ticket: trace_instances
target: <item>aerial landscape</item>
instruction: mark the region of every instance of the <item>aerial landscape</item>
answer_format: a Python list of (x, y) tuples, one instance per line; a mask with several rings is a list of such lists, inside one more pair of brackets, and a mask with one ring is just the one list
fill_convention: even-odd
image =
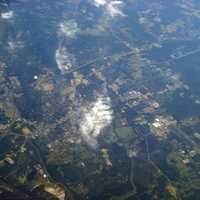
[(0, 200), (200, 200), (200, 0), (195, 0), (56, 0), (0, 0)]

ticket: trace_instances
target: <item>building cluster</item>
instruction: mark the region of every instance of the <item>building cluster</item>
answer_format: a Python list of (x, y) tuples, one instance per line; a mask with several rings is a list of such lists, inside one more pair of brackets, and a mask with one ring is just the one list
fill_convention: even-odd
[(154, 135), (164, 139), (166, 139), (171, 130), (170, 127), (172, 126), (176, 126), (177, 122), (172, 116), (156, 116), (153, 123), (150, 126), (151, 131)]

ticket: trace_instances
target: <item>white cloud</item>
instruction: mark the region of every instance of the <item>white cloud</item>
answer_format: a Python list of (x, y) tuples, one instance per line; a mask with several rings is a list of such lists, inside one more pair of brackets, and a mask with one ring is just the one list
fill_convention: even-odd
[(63, 74), (69, 70), (74, 66), (76, 62), (74, 56), (70, 53), (69, 53), (65, 47), (59, 46), (55, 53), (55, 59), (58, 67), (62, 74)]
[(13, 11), (9, 11), (7, 12), (1, 13), (1, 18), (5, 19), (9, 19), (13, 18), (14, 15)]
[(75, 20), (69, 20), (61, 22), (58, 26), (58, 35), (69, 38), (73, 38), (71, 39), (75, 38), (79, 30), (78, 26)]
[(84, 110), (84, 115), (81, 121), (80, 126), (80, 131), (83, 138), (91, 147), (95, 148), (97, 144), (97, 138), (102, 132), (104, 128), (111, 124), (113, 116), (113, 112), (111, 108), (111, 101), (109, 97), (100, 96), (97, 99), (94, 103)]
[(66, 73), (68, 71), (76, 64), (76, 60), (74, 55), (69, 52), (68, 51), (66, 47), (62, 45), (63, 42), (61, 41), (65, 41), (66, 38), (67, 40), (76, 38), (77, 34), (79, 30), (78, 26), (75, 20), (71, 19), (72, 20), (65, 20), (61, 22), (58, 26), (58, 29), (57, 34), (62, 38), (59, 38), (60, 42), (60, 44), (55, 53), (55, 57), (56, 63), (58, 67), (62, 74)]
[(107, 2), (106, 0), (94, 0), (95, 7), (96, 5), (97, 7), (105, 5)]
[(15, 40), (17, 41), (11, 40), (9, 40), (8, 43), (8, 47), (9, 51), (12, 51), (13, 52), (18, 50), (24, 48), (24, 43), (21, 41), (19, 41)]
[(122, 12), (121, 8), (124, 4), (123, 1), (115, 0), (112, 1), (108, 0), (92, 0), (92, 2), (96, 7), (100, 7), (104, 8), (105, 12), (111, 17), (121, 16), (125, 16), (126, 15)]
[(120, 16), (124, 16), (126, 15), (122, 12), (120, 8), (123, 4), (123, 2), (121, 1), (111, 1), (111, 2), (107, 4), (106, 8), (111, 17)]

